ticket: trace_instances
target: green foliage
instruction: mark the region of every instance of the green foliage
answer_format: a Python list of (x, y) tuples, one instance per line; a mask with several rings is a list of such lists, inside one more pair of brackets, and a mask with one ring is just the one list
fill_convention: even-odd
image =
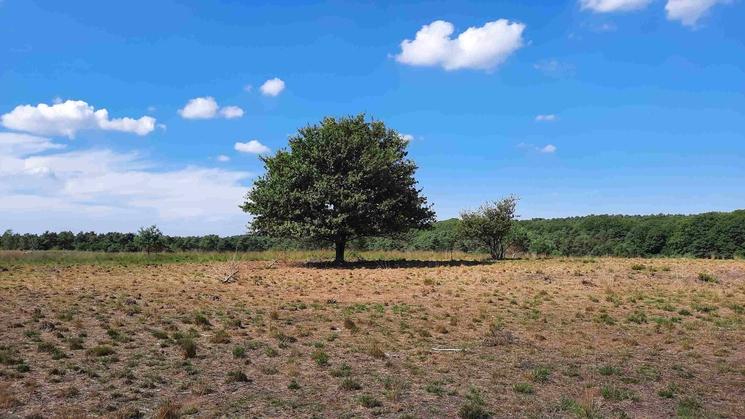
[(486, 408), (486, 404), (478, 390), (472, 387), (466, 395), (466, 402), (461, 407), (458, 412), (459, 419), (486, 419), (491, 418), (491, 413)]
[(146, 228), (141, 227), (134, 239), (134, 245), (148, 253), (157, 252), (163, 250), (164, 247), (163, 236), (162, 232), (154, 225)]
[[(679, 215), (627, 216), (597, 215), (557, 219), (538, 219), (515, 221), (506, 239), (507, 248), (513, 252), (557, 256), (684, 257), (745, 258), (745, 209), (727, 213), (711, 213), (687, 216)], [(101, 263), (114, 262), (124, 264), (203, 262), (231, 259), (234, 252), (282, 251), (296, 249), (328, 249), (327, 245), (313, 241), (284, 238), (274, 238), (253, 234), (225, 237), (210, 236), (205, 240), (201, 237), (190, 236), (184, 237), (162, 236), (165, 253), (138, 254), (132, 253), (112, 255), (116, 252), (137, 252), (144, 251), (135, 240), (135, 234), (130, 233), (46, 232), (42, 234), (20, 234), (7, 230), (0, 238), (0, 247), (5, 250), (58, 250), (54, 252), (35, 252), (9, 255), (12, 262), (26, 261), (37, 263)], [(444, 251), (489, 252), (485, 245), (457, 237), (460, 220), (450, 219), (437, 222), (427, 229), (416, 229), (390, 236), (360, 238), (349, 243), (355, 250)], [(240, 260), (277, 259), (280, 254), (238, 253)], [(647, 266), (638, 264), (638, 272), (646, 271)], [(68, 250), (91, 252), (72, 254), (64, 252)]]
[(470, 212), (465, 210), (461, 215), (461, 221), (459, 225), (459, 233), (462, 238), (476, 242), (486, 247), (493, 259), (503, 259), (507, 248), (507, 238), (511, 230), (515, 216), (515, 211), (517, 202), (517, 198), (509, 196), (499, 201), (482, 205), (478, 210)]
[(703, 282), (715, 283), (719, 282), (717, 278), (713, 275), (709, 273), (702, 272), (698, 274), (698, 279)]
[(255, 181), (242, 208), (254, 216), (251, 226), (254, 232), (273, 237), (308, 238), (313, 240), (334, 243), (337, 250), (337, 262), (343, 261), (345, 244), (349, 241), (361, 237), (389, 235), (427, 226), (433, 221), (434, 214), (416, 186), (414, 161), (407, 159), (406, 142), (398, 133), (379, 121), (366, 122), (364, 114), (336, 119), (329, 116), (318, 124), (302, 128), (289, 141), (289, 150), (280, 150), (273, 156), (261, 157), (267, 172)]

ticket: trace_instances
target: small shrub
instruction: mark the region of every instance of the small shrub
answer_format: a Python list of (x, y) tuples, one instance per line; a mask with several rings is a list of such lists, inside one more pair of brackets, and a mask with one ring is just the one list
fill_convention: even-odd
[(676, 413), (679, 418), (697, 418), (702, 417), (702, 407), (701, 403), (696, 400), (692, 398), (683, 398), (678, 404)]
[(534, 393), (534, 389), (532, 385), (528, 383), (518, 383), (514, 385), (513, 386), (513, 390), (518, 393), (525, 394), (532, 394)]
[(341, 382), (340, 387), (342, 390), (351, 391), (359, 390), (362, 388), (361, 384), (357, 381), (351, 378), (346, 378)]
[(537, 367), (532, 371), (531, 378), (534, 382), (544, 383), (549, 381), (551, 370), (547, 367)]
[(604, 365), (599, 368), (599, 373), (604, 376), (616, 375), (620, 373), (620, 371), (617, 367), (610, 365)]
[(246, 354), (246, 350), (245, 347), (241, 346), (236, 346), (235, 348), (234, 346), (232, 353), (235, 358), (245, 358)]
[(180, 416), (180, 405), (170, 400), (167, 400), (161, 403), (154, 415), (152, 419), (178, 419)]
[(670, 383), (666, 388), (659, 390), (657, 394), (661, 397), (664, 398), (670, 399), (674, 397), (678, 390), (678, 387), (674, 383)]
[(83, 343), (84, 341), (82, 338), (78, 337), (72, 337), (68, 339), (68, 343), (71, 350), (80, 350), (84, 349)]
[(560, 403), (560, 410), (572, 413), (576, 418), (591, 419), (599, 419), (603, 417), (597, 410), (592, 401), (581, 403), (569, 398), (563, 397)]
[(639, 310), (635, 310), (634, 313), (630, 314), (627, 319), (630, 322), (638, 324), (646, 323), (647, 321), (647, 317), (645, 312)]
[(152, 330), (151, 333), (155, 338), (162, 340), (168, 340), (169, 338), (168, 333), (164, 331), (160, 330)]
[(329, 357), (327, 353), (322, 350), (315, 350), (311, 356), (318, 366), (327, 366), (329, 362)]
[(178, 341), (179, 347), (180, 347), (185, 358), (193, 358), (196, 356), (197, 346), (195, 342), (192, 338), (188, 337), (183, 337)]
[(338, 368), (331, 371), (330, 374), (334, 377), (340, 378), (345, 377), (349, 377), (351, 374), (351, 368), (348, 364), (344, 363), (343, 364), (338, 367)]
[(710, 283), (717, 283), (720, 281), (712, 274), (702, 272), (698, 274), (698, 280), (703, 282)]
[(606, 325), (615, 325), (616, 321), (613, 317), (606, 313), (602, 313), (597, 317), (597, 321)]
[(438, 396), (442, 396), (445, 392), (445, 390), (442, 385), (443, 384), (439, 381), (433, 381), (435, 382), (428, 383), (425, 387), (425, 391), (431, 394), (434, 394)]
[(108, 356), (114, 354), (115, 352), (113, 348), (109, 346), (104, 345), (100, 345), (89, 349), (87, 352), (88, 355), (99, 357)]
[(298, 383), (296, 379), (292, 379), (288, 385), (287, 388), (291, 390), (297, 390), (301, 388), (300, 384)]
[(610, 385), (606, 385), (601, 388), (601, 394), (604, 399), (612, 401), (632, 400), (636, 400), (639, 398), (630, 390), (625, 388), (617, 387)]
[(210, 321), (201, 313), (196, 313), (194, 316), (194, 323), (201, 326), (206, 327), (210, 327), (211, 325)]
[(358, 399), (358, 400), (363, 407), (370, 408), (378, 407), (382, 406), (382, 403), (378, 400), (372, 396), (370, 395), (364, 394), (366, 395), (361, 395)]
[(22, 363), (23, 361), (19, 356), (18, 358), (16, 351), (6, 348), (4, 349), (0, 349), (0, 364), (7, 365), (14, 365)]
[(368, 355), (376, 359), (384, 359), (387, 357), (380, 344), (376, 342), (371, 342), (367, 347), (365, 351)]
[(52, 355), (52, 359), (56, 360), (66, 358), (66, 354), (55, 345), (50, 342), (41, 341), (37, 346), (37, 350), (40, 352), (48, 353)]
[(227, 383), (242, 382), (248, 382), (249, 380), (247, 376), (241, 371), (230, 371), (227, 375)]
[(471, 388), (466, 396), (466, 401), (460, 408), (457, 415), (462, 419), (487, 419), (491, 417), (491, 413), (486, 410), (485, 403), (482, 396), (475, 388)]

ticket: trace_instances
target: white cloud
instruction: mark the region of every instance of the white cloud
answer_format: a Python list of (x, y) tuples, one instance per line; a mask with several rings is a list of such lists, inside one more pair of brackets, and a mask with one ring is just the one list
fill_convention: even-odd
[(665, 8), (668, 20), (678, 20), (684, 25), (694, 27), (697, 25), (699, 19), (706, 15), (709, 10), (710, 9), (717, 4), (725, 4), (729, 3), (729, 0), (668, 0)]
[(413, 141), (415, 138), (413, 135), (409, 134), (401, 134), (400, 136), (404, 141), (409, 142)]
[(243, 89), (246, 93), (247, 91), (247, 93), (252, 91), (253, 90), (253, 86), (250, 84), (248, 84), (243, 87)]
[(260, 89), (263, 95), (268, 96), (276, 96), (280, 94), (285, 88), (285, 82), (280, 79), (275, 77), (266, 81), (261, 85)]
[(244, 111), (239, 107), (235, 106), (227, 106), (220, 109), (220, 113), (224, 118), (228, 119), (239, 118), (243, 116), (244, 115)]
[(245, 153), (258, 154), (263, 154), (271, 152), (269, 148), (256, 140), (251, 140), (244, 143), (240, 142), (236, 142), (234, 146), (235, 150), (241, 152)]
[(218, 155), (216, 158), (217, 161), (222, 162), (228, 162), (230, 161), (230, 157), (226, 155)]
[(507, 58), (524, 44), (522, 34), (525, 28), (524, 24), (503, 19), (489, 22), (480, 27), (470, 27), (453, 39), (454, 25), (450, 22), (438, 20), (422, 27), (416, 34), (414, 40), (406, 39), (400, 43), (401, 51), (395, 58), (399, 63), (415, 66), (440, 66), (446, 70), (470, 69), (491, 70), (503, 63)]
[(590, 10), (597, 13), (601, 13), (624, 12), (638, 10), (642, 9), (649, 5), (654, 0), (580, 0), (580, 6), (582, 10)]
[(557, 151), (557, 147), (551, 144), (547, 144), (547, 145), (539, 149), (541, 150), (538, 150), (542, 153), (550, 154), (553, 153)]
[(84, 101), (78, 100), (69, 100), (49, 105), (41, 103), (35, 106), (29, 105), (20, 105), (0, 117), (3, 126), (12, 130), (23, 131), (40, 135), (59, 135), (74, 138), (77, 132), (81, 130), (103, 130), (129, 132), (139, 135), (146, 135), (154, 130), (156, 123), (156, 119), (146, 115), (138, 119), (126, 117), (110, 119), (107, 109), (96, 109)]
[(234, 106), (228, 106), (220, 108), (214, 97), (209, 96), (190, 99), (184, 107), (177, 112), (185, 119), (212, 119), (221, 116), (227, 119), (230, 119), (242, 117), (244, 113), (240, 107)]
[(181, 116), (186, 119), (209, 119), (215, 117), (219, 108), (217, 103), (213, 97), (200, 97), (189, 100), (184, 107), (178, 111)]
[(32, 154), (36, 154), (44, 151), (56, 149), (64, 148), (64, 145), (54, 143), (47, 138), (18, 133), (4, 132), (0, 132), (0, 156), (15, 156), (20, 157)]
[(45, 138), (13, 133), (0, 133), (0, 203), (0, 218), (7, 227), (22, 231), (64, 230), (133, 231), (143, 225), (157, 224), (166, 230), (178, 234), (203, 234), (207, 233), (242, 234), (248, 217), (238, 208), (249, 187), (243, 184), (253, 175), (246, 172), (191, 166), (173, 170), (162, 170), (157, 163), (145, 159), (137, 153), (121, 153), (110, 150), (79, 150), (71, 152), (59, 151), (63, 146)]
[(535, 117), (535, 121), (540, 122), (552, 122), (557, 120), (559, 118), (554, 114), (540, 114)]
[(522, 142), (522, 143), (517, 144), (517, 148), (523, 149), (528, 151), (542, 153), (547, 154), (551, 154), (557, 151), (557, 147), (552, 144), (548, 144), (544, 146), (535, 146), (537, 145)]

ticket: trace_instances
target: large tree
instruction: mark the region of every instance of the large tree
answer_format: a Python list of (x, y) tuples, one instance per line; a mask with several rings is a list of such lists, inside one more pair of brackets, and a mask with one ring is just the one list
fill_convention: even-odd
[(407, 156), (407, 141), (396, 131), (388, 128), (381, 121), (368, 121), (361, 115), (339, 118), (327, 117), (318, 124), (299, 129), (297, 134), (289, 139), (289, 150), (280, 150), (274, 156), (261, 156), (266, 170), (265, 174), (257, 179), (248, 194), (241, 209), (253, 215), (252, 230), (257, 233), (277, 237), (285, 237), (326, 241), (335, 245), (337, 263), (343, 262), (346, 243), (353, 239), (368, 236), (380, 236), (403, 232), (409, 229), (426, 227), (434, 220), (434, 214), (419, 190), (414, 175), (417, 166)]

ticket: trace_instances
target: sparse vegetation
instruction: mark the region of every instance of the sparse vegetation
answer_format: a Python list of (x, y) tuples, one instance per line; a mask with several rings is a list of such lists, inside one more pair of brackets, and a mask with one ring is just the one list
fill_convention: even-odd
[[(289, 252), (287, 259), (276, 263), (243, 261), (241, 269), (253, 273), (228, 286), (210, 278), (211, 262), (159, 265), (61, 264), (57, 266), (16, 264), (0, 275), (0, 298), (4, 303), (0, 333), (0, 398), (21, 418), (44, 412), (62, 417), (66, 404), (93, 416), (239, 416), (249, 407), (259, 415), (338, 417), (346, 412), (385, 417), (426, 410), (428, 416), (473, 418), (514, 416), (599, 418), (632, 414), (647, 417), (744, 417), (739, 384), (743, 373), (736, 350), (745, 343), (743, 261), (672, 259), (644, 261), (645, 270), (631, 269), (639, 261), (599, 257), (588, 259), (506, 260), (498, 263), (474, 263), (325, 269), (296, 262), (298, 255)], [(720, 282), (697, 281), (698, 272), (714, 273)]]

